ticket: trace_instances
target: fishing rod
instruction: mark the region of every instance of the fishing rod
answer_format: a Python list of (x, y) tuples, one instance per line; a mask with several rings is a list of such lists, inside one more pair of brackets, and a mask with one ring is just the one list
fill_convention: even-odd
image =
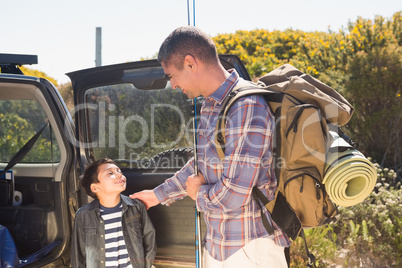
[[(201, 227), (201, 212), (197, 210), (196, 204), (194, 208), (195, 210), (195, 234), (196, 268), (202, 268), (202, 250)], [(193, 97), (192, 101), (193, 111), (193, 118), (194, 136), (193, 134), (194, 140), (193, 144), (194, 160), (194, 174), (198, 176), (198, 165), (197, 142), (197, 99)], [(187, 0), (188, 23), (190, 26), (190, 9), (189, 0)], [(193, 26), (195, 26), (195, 0), (193, 0)]]
[[(196, 250), (196, 267), (198, 268), (202, 268), (202, 248), (201, 227), (201, 212), (197, 210), (197, 206), (195, 206), (195, 216), (196, 220), (195, 224), (195, 228), (196, 244), (195, 242)], [(198, 163), (197, 142), (197, 115), (196, 110), (197, 112), (196, 103), (196, 98), (192, 99), (194, 115), (193, 115), (194, 137), (194, 174), (198, 176)]]

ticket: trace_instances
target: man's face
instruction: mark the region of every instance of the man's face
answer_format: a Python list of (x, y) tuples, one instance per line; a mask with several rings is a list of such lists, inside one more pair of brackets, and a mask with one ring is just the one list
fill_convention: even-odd
[(108, 163), (104, 163), (98, 167), (98, 177), (99, 183), (95, 183), (98, 189), (97, 196), (104, 194), (106, 195), (110, 194), (114, 194), (118, 193), (119, 194), (126, 189), (126, 177), (122, 173), (119, 167), (113, 164)]
[(178, 70), (173, 64), (166, 65), (165, 63), (161, 63), (165, 73), (170, 80), (171, 85), (173, 89), (180, 88), (184, 94), (186, 94), (189, 99), (197, 97), (201, 95), (197, 87), (194, 79), (195, 75), (192, 71), (190, 66), (184, 64), (184, 68), (182, 70)]

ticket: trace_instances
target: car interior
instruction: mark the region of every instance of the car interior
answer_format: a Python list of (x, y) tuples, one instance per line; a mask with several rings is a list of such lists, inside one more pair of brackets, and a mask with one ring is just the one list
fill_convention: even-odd
[[(57, 129), (50, 127), (56, 125), (54, 117), (40, 89), (34, 84), (0, 83), (0, 120), (1, 124), (0, 135), (0, 170), (4, 169), (27, 141), (41, 129), (43, 129), (39, 137), (24, 158), (3, 175), (0, 181), (1, 200), (0, 205), (0, 225), (6, 227), (14, 241), (21, 266), (40, 259), (50, 252), (58, 245), (65, 244), (68, 233), (68, 220), (64, 221), (67, 215), (61, 204), (61, 199), (66, 197), (63, 192), (62, 168), (67, 161), (65, 148), (62, 144), (61, 134)], [(57, 249), (52, 253), (57, 255)]]

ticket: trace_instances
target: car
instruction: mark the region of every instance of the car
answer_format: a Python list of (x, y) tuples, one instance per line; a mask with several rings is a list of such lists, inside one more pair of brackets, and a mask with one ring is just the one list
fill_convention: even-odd
[[(179, 89), (173, 89), (156, 59), (96, 67), (67, 73), (71, 81), (74, 95), (74, 107), (69, 110), (55, 86), (46, 79), (24, 75), (18, 66), (37, 63), (37, 55), (0, 54), (0, 170), (7, 170), (0, 178), (0, 224), (12, 238), (22, 267), (68, 267), (70, 263), (70, 242), (75, 213), (82, 205), (92, 201), (80, 186), (80, 179), (86, 166), (97, 159), (107, 157), (117, 162), (127, 179), (126, 195), (146, 189), (152, 189), (177, 172), (193, 155), (193, 122), (194, 106)], [(195, 202), (187, 197), (167, 207), (160, 205), (150, 208), (148, 212), (156, 230), (157, 254), (154, 267), (195, 267)], [(238, 57), (231, 55), (219, 55), (225, 69), (235, 68), (242, 77), (250, 81), (248, 73)], [(196, 110), (200, 108), (202, 99), (198, 99)], [(203, 222), (201, 230), (206, 230)]]

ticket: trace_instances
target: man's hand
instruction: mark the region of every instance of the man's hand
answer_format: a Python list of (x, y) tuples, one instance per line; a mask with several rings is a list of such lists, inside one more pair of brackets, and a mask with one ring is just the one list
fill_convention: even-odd
[(201, 174), (199, 175), (193, 175), (189, 176), (186, 182), (187, 192), (188, 196), (194, 200), (196, 200), (196, 197), (198, 190), (201, 185), (205, 184), (205, 179), (203, 175)]
[(143, 190), (143, 191), (135, 193), (129, 196), (130, 198), (134, 199), (138, 199), (143, 202), (147, 210), (151, 207), (158, 205), (160, 203), (155, 194), (153, 191), (154, 190)]

